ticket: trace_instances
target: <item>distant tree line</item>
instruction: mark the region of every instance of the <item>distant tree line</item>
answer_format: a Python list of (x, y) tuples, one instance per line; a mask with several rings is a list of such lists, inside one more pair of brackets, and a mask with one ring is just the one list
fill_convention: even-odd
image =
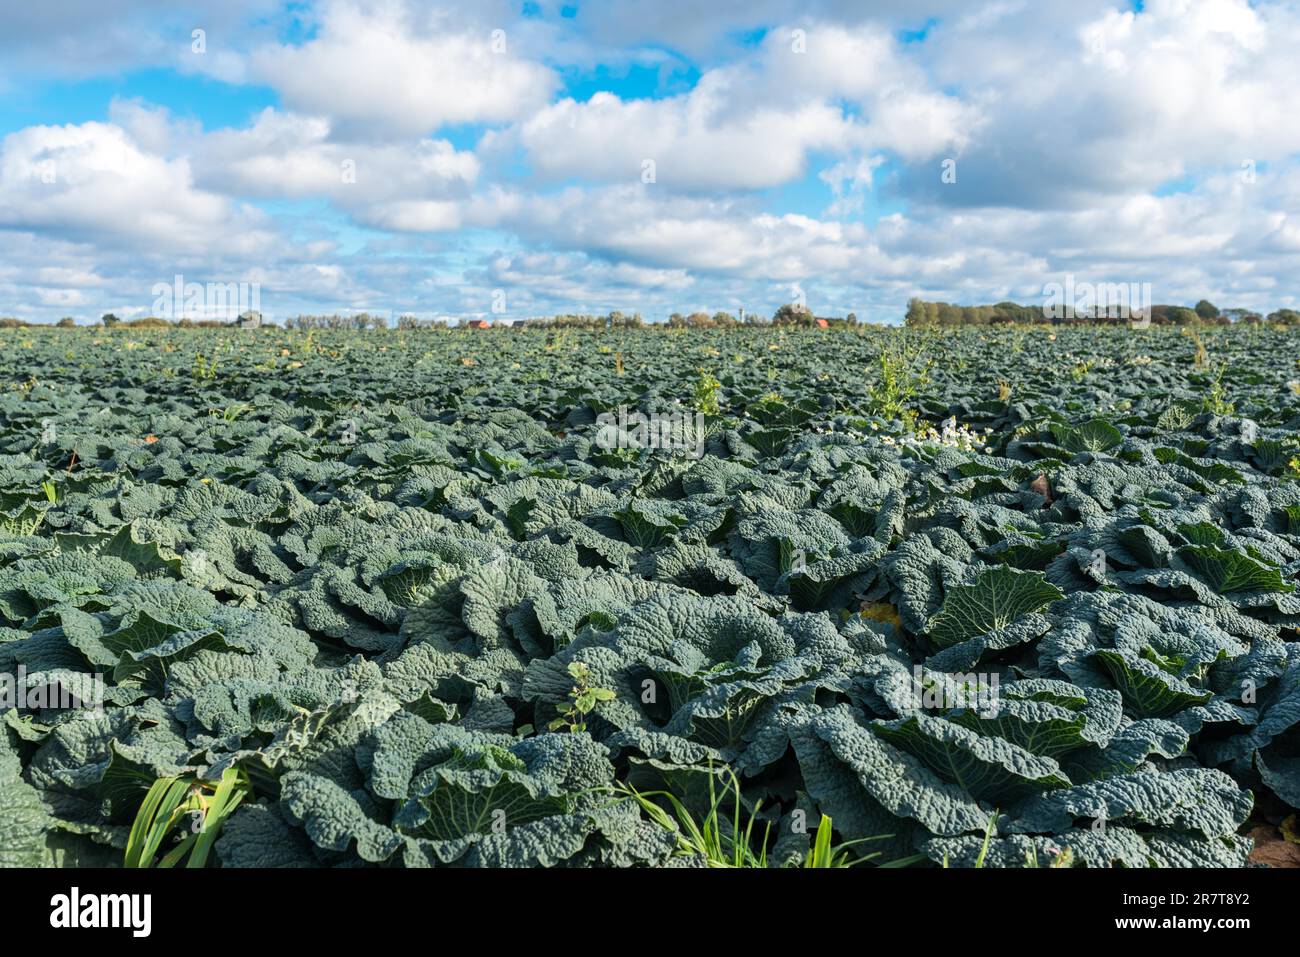
[[(904, 324), (913, 327), (935, 327), (1091, 323), (1127, 324), (1130, 319), (1086, 314), (1067, 319), (1050, 316), (1044, 307), (1005, 301), (990, 305), (964, 306), (912, 297), (908, 303)], [(782, 304), (770, 319), (742, 309), (739, 315), (724, 311), (672, 313), (662, 326), (671, 329), (733, 328), (740, 327), (837, 328), (858, 326), (855, 312), (843, 317), (819, 317), (801, 303)], [(1300, 327), (1300, 311), (1285, 308), (1263, 315), (1244, 308), (1221, 309), (1204, 299), (1192, 307), (1156, 304), (1149, 309), (1152, 325), (1218, 325), (1266, 323)], [(534, 317), (501, 324), (543, 329), (630, 329), (656, 325), (645, 321), (641, 314), (615, 310), (607, 314), (563, 314), (547, 317)], [(364, 330), (389, 328), (386, 317), (363, 312), (349, 315), (300, 315), (286, 320), (285, 327), (292, 329)], [(151, 328), (224, 328), (241, 324), (247, 316), (233, 321), (181, 318), (178, 322), (152, 316), (125, 320), (109, 312), (100, 318), (102, 327)], [(424, 329), (445, 330), (452, 326), (448, 319), (423, 319), (407, 314), (396, 318), (396, 328), (403, 331)], [(19, 328), (41, 325), (12, 317), (0, 317), (0, 328)], [(54, 324), (59, 328), (76, 327), (76, 319), (66, 316)], [(461, 326), (486, 325), (482, 319)]]
[[(819, 317), (806, 307), (798, 304), (784, 304), (769, 318), (743, 311), (738, 315), (726, 311), (682, 313), (674, 311), (663, 324), (647, 323), (641, 313), (627, 313), (616, 310), (606, 314), (563, 314), (547, 317), (533, 317), (516, 321), (498, 320), (498, 324), (529, 328), (552, 329), (583, 329), (590, 330), (652, 327), (684, 329), (787, 326), (794, 327), (833, 327), (858, 325), (857, 315), (850, 313), (845, 317)], [(408, 315), (397, 319), (397, 328), (403, 330), (448, 328), (447, 320), (424, 320)], [(487, 320), (475, 320), (461, 325), (474, 325)]]
[[(909, 301), (904, 323), (911, 327), (981, 326), (1015, 324), (1129, 324), (1130, 318), (1106, 315), (1103, 311), (1081, 313), (1070, 319), (1051, 316), (1043, 306), (1027, 305), (1006, 301), (991, 305), (964, 306), (943, 302), (913, 298)], [(1256, 312), (1241, 308), (1220, 309), (1204, 298), (1193, 307), (1170, 305), (1154, 305), (1149, 308), (1151, 325), (1229, 325), (1235, 323), (1255, 324), (1265, 322), (1291, 326), (1300, 324), (1300, 311), (1281, 309), (1263, 316)]]
[(389, 326), (386, 317), (363, 312), (349, 315), (300, 315), (286, 320), (286, 328), (302, 330), (320, 329), (347, 330), (385, 329)]
[(645, 325), (642, 315), (638, 312), (629, 314), (616, 310), (605, 315), (587, 314), (561, 314), (549, 317), (534, 317), (522, 320), (520, 324), (526, 327), (549, 329), (586, 329), (591, 330), (613, 328), (622, 329), (639, 328)]
[[(97, 325), (107, 328), (119, 327), (152, 329), (157, 328), (225, 328), (240, 324), (249, 315), (257, 315), (260, 322), (260, 314), (246, 314), (235, 320), (201, 319), (194, 319), (183, 317), (175, 321), (159, 317), (148, 316), (125, 320), (112, 313), (102, 315)], [(38, 327), (45, 324), (27, 322), (22, 320), (0, 318), (0, 328), (29, 327)], [(58, 328), (75, 328), (78, 324), (74, 317), (66, 316), (59, 319), (54, 325)]]
[(410, 331), (420, 329), (448, 329), (448, 322), (444, 319), (435, 320), (431, 319), (421, 319), (413, 315), (406, 314), (398, 317), (396, 324), (396, 328), (401, 331)]
[(851, 312), (847, 317), (818, 317), (804, 305), (793, 303), (780, 305), (770, 319), (755, 313), (743, 313), (743, 318), (721, 311), (711, 314), (698, 312), (687, 315), (675, 313), (670, 316), (667, 323), (668, 328), (731, 328), (740, 326), (753, 327), (773, 326), (778, 327), (821, 327), (857, 325), (857, 316)]

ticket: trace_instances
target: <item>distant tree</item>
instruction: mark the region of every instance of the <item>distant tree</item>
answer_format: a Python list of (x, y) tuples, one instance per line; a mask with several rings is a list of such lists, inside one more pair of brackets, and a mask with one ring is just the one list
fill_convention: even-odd
[(850, 312), (845, 318), (845, 322), (849, 325), (858, 325), (858, 318), (855, 312)]
[(1169, 308), (1166, 314), (1167, 321), (1176, 325), (1195, 325), (1199, 323), (1200, 317), (1194, 310), (1186, 307), (1178, 306), (1174, 306)]
[(773, 315), (772, 324), (780, 326), (814, 326), (815, 318), (812, 312), (805, 306), (794, 303), (787, 303), (780, 306)]
[(110, 313), (102, 315), (100, 322), (105, 327), (110, 328), (118, 324), (121, 320), (115, 314)]
[(77, 326), (74, 317), (63, 317), (56, 322), (56, 327), (63, 328), (69, 328)]
[(626, 314), (620, 311), (615, 311), (610, 313), (607, 319), (607, 325), (612, 328), (640, 328), (644, 323), (643, 316), (639, 313)]
[(1300, 325), (1300, 312), (1288, 308), (1284, 308), (1271, 313), (1267, 317), (1267, 321), (1271, 323), (1276, 323), (1289, 326)]
[(962, 324), (964, 316), (962, 309), (958, 306), (943, 302), (938, 303), (938, 324), (942, 326), (956, 326)]
[(1012, 324), (1022, 322), (1034, 322), (1032, 307), (1026, 307), (1010, 301), (1003, 301), (994, 305), (991, 324)]
[(1219, 309), (1207, 300), (1202, 299), (1195, 305), (1194, 310), (1198, 317), (1205, 321), (1215, 320), (1220, 314)]

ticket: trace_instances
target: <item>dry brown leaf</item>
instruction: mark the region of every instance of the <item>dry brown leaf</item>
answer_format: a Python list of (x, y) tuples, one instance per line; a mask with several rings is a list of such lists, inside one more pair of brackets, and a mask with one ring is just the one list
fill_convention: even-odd
[(901, 619), (897, 610), (893, 605), (885, 602), (877, 602), (873, 603), (863, 602), (860, 608), (861, 617), (871, 620), (892, 625), (898, 633), (902, 633)]
[(1300, 845), (1300, 821), (1296, 814), (1291, 814), (1282, 821), (1280, 827), (1282, 837), (1289, 842)]
[(1255, 840), (1255, 846), (1247, 859), (1252, 863), (1275, 868), (1300, 868), (1300, 844), (1293, 844), (1282, 837), (1279, 829), (1271, 826), (1260, 826), (1252, 829), (1248, 834)]
[(1045, 473), (1041, 473), (1030, 483), (1030, 489), (1043, 496), (1045, 505), (1049, 505), (1053, 502), (1054, 498), (1049, 479)]

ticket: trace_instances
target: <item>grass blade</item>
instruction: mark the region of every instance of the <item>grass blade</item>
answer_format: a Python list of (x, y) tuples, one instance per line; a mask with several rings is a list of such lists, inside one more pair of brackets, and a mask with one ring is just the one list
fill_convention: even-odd
[(999, 810), (995, 809), (990, 817), (988, 824), (986, 826), (984, 838), (980, 851), (974, 864), (975, 868), (982, 868), (984, 863), (994, 829), (996, 828), (996, 822)]

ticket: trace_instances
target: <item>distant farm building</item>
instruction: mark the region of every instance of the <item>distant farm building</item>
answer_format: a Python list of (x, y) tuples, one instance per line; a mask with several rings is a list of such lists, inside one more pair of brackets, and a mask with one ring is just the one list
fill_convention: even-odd
[(482, 319), (473, 319), (468, 324), (470, 328), (479, 329), (486, 329), (490, 328), (491, 324), (489, 321)]
[(262, 321), (262, 316), (260, 312), (254, 311), (248, 311), (239, 316), (237, 322), (239, 328), (248, 329), (255, 329), (260, 328)]

